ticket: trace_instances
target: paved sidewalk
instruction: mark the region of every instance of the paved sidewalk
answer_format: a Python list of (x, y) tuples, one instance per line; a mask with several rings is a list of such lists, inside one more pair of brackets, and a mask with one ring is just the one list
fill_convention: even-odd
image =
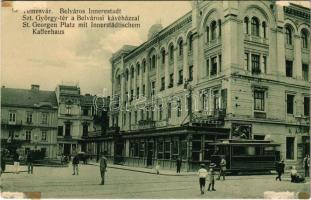
[[(156, 174), (156, 172), (155, 168), (148, 168), (136, 167), (120, 165), (112, 164), (108, 164), (108, 168), (120, 169), (122, 170), (133, 171), (145, 173), (152, 174)], [(160, 168), (159, 172), (161, 173), (158, 175), (175, 176), (193, 176), (198, 174), (195, 172), (182, 172), (178, 174), (177, 175), (176, 171), (170, 170), (165, 170)], [(89, 165), (94, 165), (99, 166), (99, 163), (93, 162), (88, 162)]]

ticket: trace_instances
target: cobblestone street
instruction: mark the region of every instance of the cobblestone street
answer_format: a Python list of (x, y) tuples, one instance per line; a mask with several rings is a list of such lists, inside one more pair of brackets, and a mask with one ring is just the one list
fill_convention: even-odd
[[(198, 179), (195, 175), (185, 176), (175, 176), (157, 175), (125, 170), (108, 168), (105, 185), (99, 185), (100, 181), (99, 170), (97, 166), (89, 165), (84, 165), (80, 166), (80, 174), (76, 176), (71, 175), (72, 171), (71, 164), (69, 167), (63, 168), (39, 167), (35, 167), (33, 175), (28, 175), (25, 171), (18, 174), (8, 173), (3, 174), (1, 178), (2, 190), (5, 191), (31, 192), (41, 192), (43, 198), (138, 198), (263, 198), (264, 191), (291, 192), (309, 192), (310, 183), (295, 184), (290, 182), (288, 178), (281, 182), (275, 182), (275, 175), (230, 176), (224, 181), (216, 181), (216, 192), (207, 192), (202, 196), (199, 191)], [(27, 169), (22, 165), (22, 170)]]

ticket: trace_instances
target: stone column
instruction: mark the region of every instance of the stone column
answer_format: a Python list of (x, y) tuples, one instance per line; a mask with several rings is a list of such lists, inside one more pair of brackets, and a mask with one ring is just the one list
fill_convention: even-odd
[(302, 78), (302, 65), (301, 48), (301, 40), (300, 36), (295, 34), (294, 39), (294, 52), (295, 52), (294, 56), (293, 71), (293, 77), (297, 77), (297, 79), (301, 80)]

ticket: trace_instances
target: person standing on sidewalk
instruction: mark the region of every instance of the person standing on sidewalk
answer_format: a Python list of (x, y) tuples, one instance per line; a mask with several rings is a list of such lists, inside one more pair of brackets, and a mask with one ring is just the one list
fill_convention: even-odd
[(181, 173), (180, 172), (182, 161), (180, 157), (178, 157), (176, 161), (177, 173)]
[(201, 164), (200, 167), (202, 167), (198, 170), (199, 182), (199, 183), (201, 194), (204, 194), (205, 186), (206, 182), (206, 178), (208, 174), (207, 170), (205, 168), (205, 164)]
[(19, 158), (20, 158), (18, 153), (17, 152), (16, 150), (13, 156), (14, 166), (14, 173), (17, 174), (19, 173), (19, 164), (20, 166)]
[(78, 166), (79, 164), (79, 160), (78, 155), (75, 155), (72, 161), (73, 169), (73, 174), (71, 175), (79, 175), (79, 170)]
[(208, 175), (209, 177), (209, 184), (208, 191), (210, 191), (210, 187), (212, 186), (212, 191), (217, 191), (214, 189), (215, 181), (215, 173), (214, 168), (217, 166), (213, 163), (211, 163)]
[(33, 174), (33, 156), (31, 151), (30, 150), (27, 154), (26, 161), (28, 168), (28, 174), (31, 174), (29, 173)]
[(223, 176), (223, 180), (225, 180), (226, 166), (226, 161), (223, 155), (222, 158), (220, 162), (220, 169), (219, 174), (217, 180), (220, 180), (220, 177)]
[(105, 157), (106, 153), (105, 151), (104, 154), (103, 153), (100, 159), (100, 165), (101, 181), (101, 185), (104, 185), (105, 181), (105, 174), (107, 170), (107, 158)]
[(285, 164), (284, 165), (284, 160), (282, 159), (279, 163), (278, 162), (276, 166), (276, 170), (278, 174), (278, 176), (276, 177), (276, 181), (278, 178), (281, 182), (281, 177), (284, 172)]
[(310, 158), (308, 154), (307, 154), (304, 159), (303, 162), (305, 173), (305, 177), (309, 177), (309, 172), (310, 162)]

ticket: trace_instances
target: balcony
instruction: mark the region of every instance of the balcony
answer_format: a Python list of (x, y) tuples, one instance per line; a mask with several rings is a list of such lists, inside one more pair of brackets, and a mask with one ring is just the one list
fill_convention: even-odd
[(2, 119), (1, 121), (1, 125), (5, 128), (11, 127), (12, 128), (20, 128), (23, 124), (22, 120), (10, 121), (7, 119)]

